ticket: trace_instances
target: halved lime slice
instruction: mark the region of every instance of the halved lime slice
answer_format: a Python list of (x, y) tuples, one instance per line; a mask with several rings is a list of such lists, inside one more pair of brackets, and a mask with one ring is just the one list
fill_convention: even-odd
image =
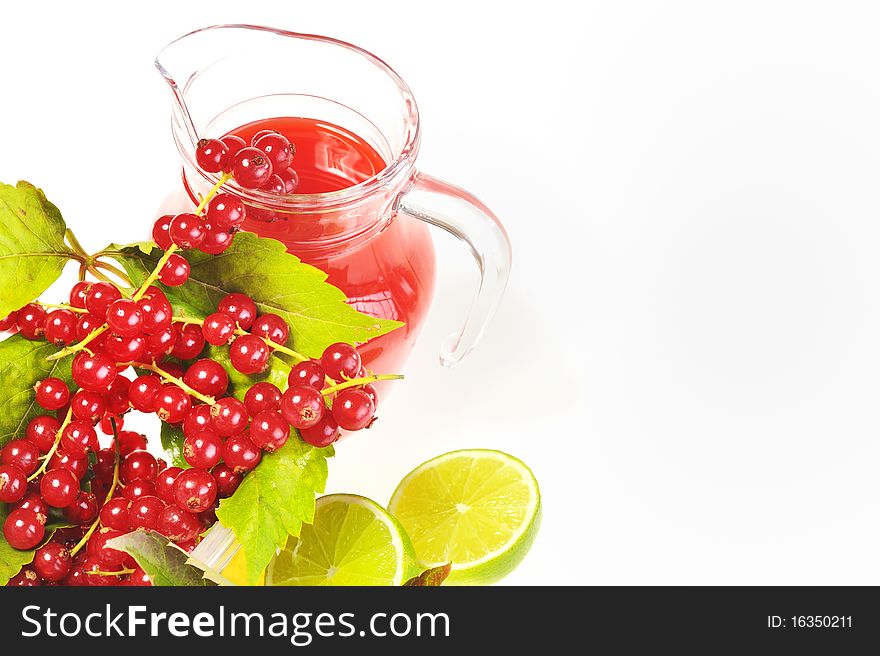
[(525, 557), (538, 531), (541, 515), (540, 492), (534, 475), (520, 460), (501, 452), (489, 450), (461, 450), (442, 455), (421, 465), (406, 476), (395, 491), (389, 504), (389, 511), (398, 519), (412, 539), (421, 566), (425, 569), (452, 562), (452, 571), (447, 584), (485, 584), (497, 581), (511, 572)]
[(289, 538), (286, 546), (271, 562), (266, 572), (266, 585), (287, 586), (332, 585), (337, 586), (372, 585), (399, 586), (418, 573), (412, 543), (398, 522), (376, 503), (361, 496), (345, 494), (333, 494), (317, 499), (314, 523), (303, 526), (300, 536)]

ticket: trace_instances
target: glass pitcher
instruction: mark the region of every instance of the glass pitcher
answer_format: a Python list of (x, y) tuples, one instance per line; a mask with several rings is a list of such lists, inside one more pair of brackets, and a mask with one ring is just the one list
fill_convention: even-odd
[[(342, 290), (355, 308), (370, 315), (402, 321), (406, 326), (359, 347), (366, 366), (377, 371), (400, 372), (424, 323), (434, 290), (435, 252), (426, 223), (444, 228), (468, 245), (481, 271), (481, 284), (463, 327), (442, 346), (440, 362), (453, 367), (475, 346), (505, 291), (511, 260), (510, 244), (502, 224), (484, 204), (466, 191), (416, 170), (421, 127), (416, 102), (407, 84), (382, 60), (358, 47), (335, 39), (249, 25), (223, 25), (198, 30), (174, 41), (161, 51), (155, 63), (172, 91), (172, 133), (183, 162), (183, 191), (166, 211), (188, 211), (219, 177), (199, 170), (194, 158), (197, 141), (202, 137), (218, 138), (247, 126), (271, 127), (273, 121), (308, 119), (354, 137), (378, 155), (380, 164), (370, 176), (333, 191), (309, 193), (307, 189), (285, 196), (231, 187), (249, 205), (245, 230), (282, 241), (290, 252), (328, 273), (328, 281)], [(305, 157), (331, 175), (344, 177), (364, 163), (332, 139), (330, 143), (298, 143), (293, 168)]]

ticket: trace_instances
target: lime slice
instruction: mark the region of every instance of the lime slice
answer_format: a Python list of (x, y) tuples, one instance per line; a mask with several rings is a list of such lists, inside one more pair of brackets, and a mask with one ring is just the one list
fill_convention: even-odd
[(278, 586), (300, 586), (323, 585), (345, 586), (366, 585), (398, 586), (418, 574), (412, 544), (400, 524), (375, 502), (357, 495), (335, 494), (317, 499), (314, 523), (303, 526), (300, 537), (290, 537), (286, 546), (271, 562), (266, 572), (266, 584)]
[(389, 509), (404, 527), (412, 539), (421, 565), (425, 569), (452, 562), (452, 571), (447, 584), (485, 584), (497, 581), (511, 572), (525, 557), (538, 531), (541, 515), (540, 492), (534, 475), (520, 460), (501, 452), (489, 450), (461, 450), (442, 455), (421, 465), (405, 477), (392, 496)]

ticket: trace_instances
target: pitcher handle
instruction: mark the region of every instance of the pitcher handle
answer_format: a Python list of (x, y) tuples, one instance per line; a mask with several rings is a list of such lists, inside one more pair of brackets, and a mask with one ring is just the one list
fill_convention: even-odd
[(451, 333), (441, 348), (440, 361), (443, 366), (452, 367), (458, 364), (476, 345), (495, 312), (505, 291), (511, 267), (511, 245), (505, 229), (494, 213), (472, 194), (456, 186), (418, 171), (413, 177), (410, 188), (398, 197), (395, 209), (399, 212), (444, 229), (468, 245), (481, 272), (480, 285), (462, 328), (458, 333)]

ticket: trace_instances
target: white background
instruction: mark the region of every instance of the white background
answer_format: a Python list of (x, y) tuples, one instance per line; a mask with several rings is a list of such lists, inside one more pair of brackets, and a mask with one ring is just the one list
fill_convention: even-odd
[(477, 276), (465, 250), (447, 236), (436, 237), (441, 262), (436, 306), (402, 383), (384, 405), (375, 431), (341, 444), (331, 468), (330, 490), (363, 493), (385, 503), (400, 478), (418, 462), (453, 448), (482, 446), (507, 450), (529, 463), (542, 485), (545, 522), (531, 554), (508, 584), (878, 583), (880, 441), (880, 227), (878, 205), (880, 170), (880, 17), (868, 3), (576, 3), (487, 4), (471, 2), (212, 2), (74, 3), (18, 3), (4, 10), (0, 49), (0, 180), (29, 179), (44, 188), (89, 248), (146, 237), (153, 210), (176, 183), (176, 154), (170, 138), (168, 95), (151, 61), (163, 44), (191, 29), (220, 22), (250, 22), (330, 35), (364, 46), (389, 62), (412, 86), (421, 107), (424, 130), (421, 167), (475, 191), (505, 220), (514, 244), (514, 271), (502, 309), (478, 351), (456, 371), (437, 365), (438, 344), (464, 313)]

